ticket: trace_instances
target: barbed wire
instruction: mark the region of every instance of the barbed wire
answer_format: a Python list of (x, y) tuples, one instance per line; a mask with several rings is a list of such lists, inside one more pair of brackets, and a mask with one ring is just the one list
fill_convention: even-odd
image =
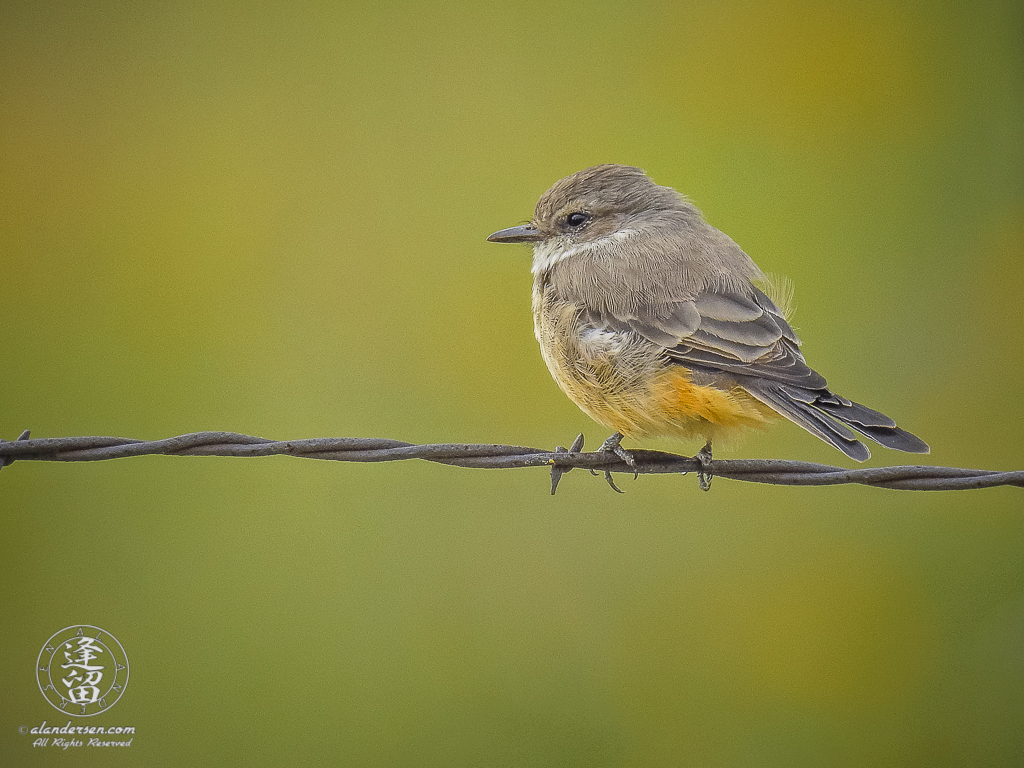
[(997, 471), (931, 466), (899, 466), (851, 469), (800, 461), (763, 459), (713, 460), (706, 468), (699, 459), (659, 451), (636, 449), (629, 451), (637, 464), (634, 468), (610, 452), (583, 452), (583, 435), (579, 435), (570, 448), (558, 447), (553, 451), (510, 445), (476, 444), (414, 444), (384, 438), (317, 438), (280, 441), (229, 432), (198, 432), (152, 441), (113, 437), (69, 437), (30, 439), (28, 429), (15, 441), (0, 440), (0, 468), (16, 461), (92, 461), (150, 455), (251, 457), (281, 455), (335, 461), (372, 462), (418, 459), (459, 467), (497, 469), (548, 466), (551, 472), (551, 491), (553, 495), (562, 475), (574, 468), (603, 472), (614, 489), (611, 473), (645, 474), (696, 473), (740, 481), (779, 485), (808, 486), (855, 484), (901, 490), (961, 490), (1007, 486), (1024, 487), (1024, 471)]

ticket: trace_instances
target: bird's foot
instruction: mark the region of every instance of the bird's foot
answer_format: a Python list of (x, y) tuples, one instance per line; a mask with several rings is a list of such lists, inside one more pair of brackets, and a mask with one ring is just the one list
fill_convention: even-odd
[[(629, 451), (621, 447), (621, 441), (624, 437), (622, 433), (616, 432), (604, 441), (598, 450), (602, 452), (611, 453), (624, 462), (634, 471), (634, 479), (638, 478), (638, 469), (635, 459)], [(624, 493), (613, 482), (610, 471), (605, 471), (605, 476), (606, 480), (613, 489), (620, 493)]]
[(698, 460), (701, 466), (698, 472), (698, 480), (700, 489), (704, 491), (710, 491), (713, 474), (711, 470), (712, 454), (712, 445), (710, 439), (694, 458)]

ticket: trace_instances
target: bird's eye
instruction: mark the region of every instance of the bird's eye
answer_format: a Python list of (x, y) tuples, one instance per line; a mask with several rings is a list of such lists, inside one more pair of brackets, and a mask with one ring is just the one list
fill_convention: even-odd
[(564, 219), (566, 225), (572, 228), (579, 228), (590, 221), (590, 215), (582, 212), (574, 212), (567, 215)]

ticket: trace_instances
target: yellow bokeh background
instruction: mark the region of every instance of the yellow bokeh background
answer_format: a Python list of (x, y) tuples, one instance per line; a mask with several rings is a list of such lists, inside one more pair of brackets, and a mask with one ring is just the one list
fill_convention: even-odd
[[(928, 464), (1021, 470), (1024, 260), (1024, 17), (1019, 3), (762, 2), (127, 4), (8, 3), (0, 23), (0, 438), (108, 435), (153, 439), (207, 429), (286, 439), (326, 436), (385, 437), (414, 442), (490, 442), (553, 448), (583, 431), (591, 448), (607, 436), (558, 392), (539, 359), (529, 314), (529, 249), (486, 244), (489, 232), (527, 220), (538, 196), (556, 179), (597, 162), (633, 163), (686, 194), (766, 270), (792, 278), (805, 355), (840, 393), (888, 413), (932, 445)], [(146, 457), (90, 463), (17, 462), (0, 473), (0, 568), (8, 685), (0, 707), (0, 765), (46, 765), (65, 759), (17, 729), (67, 720), (41, 698), (32, 670), (43, 641), (70, 623), (99, 625), (121, 640), (133, 667), (124, 697), (90, 724), (136, 726), (131, 748), (77, 750), (78, 765), (629, 766), (1016, 765), (1024, 748), (1024, 500), (1018, 488), (922, 494), (855, 487), (785, 488), (720, 481), (705, 495), (690, 476), (623, 478), (624, 497), (582, 471), (567, 475), (553, 499), (543, 470), (468, 470), (414, 462), (351, 464), (291, 459)], [(788, 458), (850, 465), (830, 447), (785, 422), (715, 456)], [(878, 448), (870, 467), (921, 461)], [(698, 445), (650, 443), (690, 454)]]

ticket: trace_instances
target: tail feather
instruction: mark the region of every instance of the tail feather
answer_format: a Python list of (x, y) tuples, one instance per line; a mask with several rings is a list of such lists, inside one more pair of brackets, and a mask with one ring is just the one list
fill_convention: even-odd
[(929, 453), (930, 447), (914, 435), (897, 427), (893, 420), (881, 413), (832, 393), (828, 389), (810, 390), (758, 379), (743, 382), (743, 387), (753, 396), (781, 414), (858, 461), (865, 461), (870, 455), (868, 448), (858, 440), (850, 429), (879, 444), (891, 449), (913, 453)]
[(844, 426), (833, 421), (806, 403), (791, 397), (777, 387), (769, 385), (744, 387), (750, 394), (782, 415), (833, 446), (856, 461), (864, 461), (870, 457), (870, 452), (866, 446), (855, 438), (854, 434)]
[(842, 402), (839, 406), (827, 398), (821, 397), (816, 401), (815, 406), (829, 415), (843, 422), (870, 439), (886, 447), (896, 450), (913, 453), (930, 453), (930, 448), (926, 443), (912, 434), (897, 427), (895, 421), (879, 412), (857, 403), (831, 395)]
[(825, 390), (797, 392), (794, 387), (786, 387), (787, 394), (811, 403), (820, 410), (842, 421), (849, 423), (854, 423), (867, 427), (885, 427), (892, 428), (896, 427), (895, 421), (881, 413)]
[(930, 453), (930, 448), (927, 443), (911, 433), (897, 427), (876, 427), (860, 425), (854, 422), (847, 422), (854, 429), (875, 442), (888, 448), (904, 452), (924, 454)]

